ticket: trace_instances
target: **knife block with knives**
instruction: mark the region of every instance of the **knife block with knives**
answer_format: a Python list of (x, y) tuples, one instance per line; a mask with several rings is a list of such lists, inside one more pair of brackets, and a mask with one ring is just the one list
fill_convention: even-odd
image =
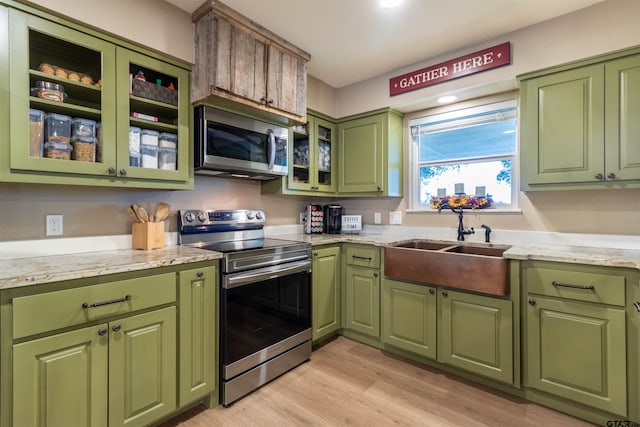
[(132, 227), (132, 248), (145, 250), (160, 249), (164, 247), (164, 237), (165, 225), (164, 220), (168, 217), (170, 205), (160, 201), (156, 206), (155, 212), (149, 203), (147, 211), (141, 204), (133, 204), (126, 209), (133, 222)]

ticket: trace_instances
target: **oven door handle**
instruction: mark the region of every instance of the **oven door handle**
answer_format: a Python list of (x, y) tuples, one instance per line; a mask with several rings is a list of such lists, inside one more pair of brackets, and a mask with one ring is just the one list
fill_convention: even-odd
[(229, 289), (271, 279), (273, 279), (285, 276), (302, 272), (311, 272), (311, 260), (305, 260), (303, 261), (292, 262), (283, 266), (281, 265), (257, 269), (246, 272), (236, 273), (224, 276), (222, 285), (224, 289)]

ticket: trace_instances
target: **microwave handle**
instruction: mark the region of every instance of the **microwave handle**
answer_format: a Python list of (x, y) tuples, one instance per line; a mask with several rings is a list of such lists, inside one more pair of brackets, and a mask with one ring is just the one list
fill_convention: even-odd
[(275, 136), (272, 130), (270, 128), (267, 132), (268, 152), (268, 170), (272, 170), (274, 166), (275, 161), (276, 145), (276, 141)]

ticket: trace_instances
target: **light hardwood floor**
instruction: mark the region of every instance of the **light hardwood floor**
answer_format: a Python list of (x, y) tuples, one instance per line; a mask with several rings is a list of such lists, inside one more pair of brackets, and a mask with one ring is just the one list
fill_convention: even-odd
[(247, 426), (273, 427), (298, 426), (463, 426), (467, 427), (526, 426), (549, 426), (576, 427), (593, 425), (572, 417), (472, 383), (431, 368), (412, 363), (343, 337), (339, 337), (313, 352), (311, 360), (282, 376), (227, 408), (219, 407), (208, 410), (201, 406), (195, 408), (164, 423), (162, 427)]

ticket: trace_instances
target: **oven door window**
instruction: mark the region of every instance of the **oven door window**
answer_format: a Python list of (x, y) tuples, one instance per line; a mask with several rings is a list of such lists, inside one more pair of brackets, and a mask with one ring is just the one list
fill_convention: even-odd
[(310, 296), (310, 273), (304, 272), (229, 289), (222, 289), (222, 342), (223, 364), (230, 364), (290, 337), (311, 327)]

